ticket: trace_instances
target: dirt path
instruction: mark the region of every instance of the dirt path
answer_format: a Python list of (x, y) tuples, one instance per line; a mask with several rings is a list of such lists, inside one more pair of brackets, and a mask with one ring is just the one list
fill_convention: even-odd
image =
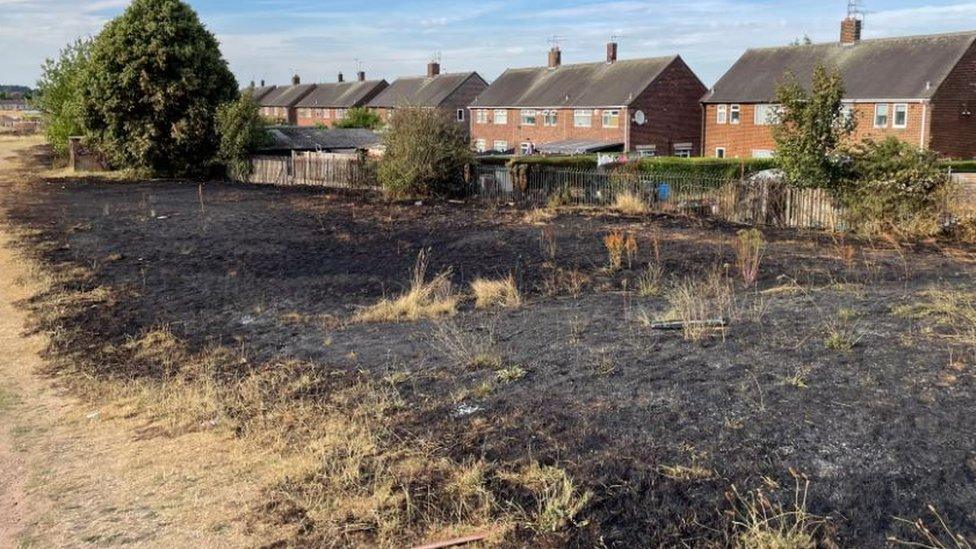
[[(43, 275), (17, 254), (10, 229), (0, 210), (0, 547), (70, 547), (91, 545), (173, 547), (199, 546), (214, 547), (256, 546), (263, 541), (247, 530), (243, 516), (262, 483), (261, 474), (269, 474), (271, 459), (220, 432), (203, 432), (165, 439), (138, 435), (147, 422), (133, 418), (119, 403), (85, 404), (62, 392), (53, 381), (38, 373), (44, 365), (41, 353), (47, 343), (44, 335), (24, 336), (28, 313), (20, 304), (43, 288)], [(26, 176), (19, 160), (26, 148), (39, 144), (37, 140), (17, 140), (0, 137), (0, 192), (6, 192), (14, 179)]]

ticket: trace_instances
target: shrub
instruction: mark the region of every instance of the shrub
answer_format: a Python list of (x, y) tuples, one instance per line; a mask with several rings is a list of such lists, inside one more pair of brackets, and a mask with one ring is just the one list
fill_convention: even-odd
[(92, 44), (91, 40), (79, 40), (61, 50), (57, 59), (47, 59), (42, 68), (42, 76), (38, 83), (38, 93), (34, 103), (42, 114), (45, 136), (54, 153), (59, 156), (66, 156), (68, 151), (68, 137), (83, 135), (84, 130), (83, 121), (84, 80), (90, 59)]
[(471, 287), (476, 299), (476, 308), (488, 308), (498, 306), (508, 308), (518, 308), (522, 302), (521, 295), (516, 284), (513, 276), (509, 275), (507, 278), (499, 280), (490, 280), (482, 278), (478, 278), (471, 283)]
[(604, 245), (608, 252), (609, 266), (612, 270), (617, 270), (621, 268), (626, 244), (626, 238), (621, 231), (615, 230), (604, 237)]
[(744, 282), (748, 285), (754, 285), (757, 279), (765, 245), (762, 233), (756, 228), (745, 230), (740, 230), (735, 241), (735, 246), (737, 265)]
[(892, 136), (883, 141), (867, 140), (852, 147), (849, 152), (851, 161), (839, 196), (847, 210), (848, 221), (855, 230), (869, 235), (893, 232), (914, 235), (930, 235), (941, 229), (939, 216), (946, 204), (946, 198), (951, 189), (948, 175), (939, 165), (937, 155), (931, 151), (923, 150)]
[(226, 165), (230, 171), (232, 176), (238, 179), (243, 179), (250, 174), (250, 154), (269, 140), (265, 123), (260, 114), (260, 108), (249, 92), (245, 92), (237, 100), (221, 105), (217, 114), (217, 125), (220, 142), (218, 153), (218, 159)]
[(348, 110), (343, 118), (334, 125), (335, 128), (355, 128), (376, 129), (382, 126), (382, 121), (379, 115), (365, 107), (353, 107)]
[(455, 191), (462, 182), (463, 168), (472, 158), (467, 138), (450, 113), (437, 109), (407, 107), (396, 109), (390, 121), (388, 132), (384, 137), (385, 153), (379, 165), (379, 178), (386, 192), (392, 197), (443, 195)]
[(217, 40), (200, 22), (195, 12), (186, 3), (176, 0), (134, 0), (122, 15), (109, 23), (94, 41), (84, 85), (83, 118), (88, 132), (115, 165), (129, 167), (164, 175), (202, 174), (209, 169), (217, 151), (216, 113), (218, 106), (238, 97), (237, 83), (221, 54)]
[(628, 215), (643, 215), (649, 213), (649, 208), (646, 202), (638, 195), (630, 191), (622, 191), (617, 194), (612, 207), (615, 211)]
[(837, 70), (831, 71), (819, 64), (814, 70), (810, 92), (791, 74), (777, 90), (777, 100), (781, 107), (778, 123), (773, 129), (777, 152), (776, 157), (790, 184), (801, 187), (833, 188), (839, 180), (840, 173), (834, 157), (841, 142), (855, 130), (855, 119), (844, 114), (842, 99), (844, 95), (842, 75)]

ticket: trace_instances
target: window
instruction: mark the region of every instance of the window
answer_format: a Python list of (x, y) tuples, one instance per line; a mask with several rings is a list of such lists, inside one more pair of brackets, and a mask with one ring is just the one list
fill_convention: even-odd
[(336, 109), (335, 112), (335, 118), (338, 119), (342, 119), (346, 117), (346, 109)]
[(741, 109), (740, 105), (730, 105), (730, 124), (739, 124), (741, 120)]
[(486, 152), (487, 148), (487, 144), (485, 139), (477, 139), (475, 142), (475, 149), (477, 153), (482, 153)]
[(854, 117), (854, 109), (852, 104), (844, 103), (846, 104), (842, 104), (841, 111), (841, 116), (843, 120), (847, 121), (851, 121)]
[(677, 157), (686, 158), (690, 158), (692, 155), (692, 148), (693, 148), (691, 143), (679, 143), (674, 145), (674, 155)]
[(894, 104), (893, 121), (893, 128), (903, 129), (907, 127), (908, 119), (908, 104)]
[(726, 124), (728, 120), (728, 105), (717, 105), (717, 124), (722, 125)]
[(302, 108), (298, 110), (298, 116), (302, 118), (312, 118), (312, 113), (311, 115), (312, 109)]
[(476, 112), (476, 122), (479, 124), (486, 124), (488, 120), (488, 111), (485, 109), (478, 109)]
[(465, 114), (464, 109), (457, 109), (456, 113), (456, 117), (457, 121), (462, 122), (465, 120)]
[(493, 142), (493, 149), (497, 152), (503, 153), (508, 151), (509, 149), (507, 141), (497, 140)]
[(619, 127), (620, 119), (620, 111), (616, 110), (604, 109), (602, 117), (602, 124), (604, 128), (615, 128)]
[(757, 104), (755, 107), (754, 121), (755, 125), (773, 125), (778, 124), (780, 107), (779, 105), (771, 104)]
[(558, 111), (554, 109), (550, 110), (543, 111), (544, 122), (544, 126), (554, 127), (557, 126), (558, 120)]
[(531, 146), (529, 142), (524, 142), (520, 144), (520, 154), (523, 155), (529, 155)]
[(639, 146), (636, 148), (639, 157), (643, 158), (652, 157), (656, 157), (656, 145), (649, 145), (645, 146)]
[(721, 159), (726, 157), (726, 149), (722, 147), (720, 147), (715, 149), (715, 157)]
[(885, 128), (888, 126), (889, 110), (889, 105), (885, 104), (879, 104), (875, 106), (875, 113), (874, 128)]
[(493, 120), (494, 124), (503, 125), (507, 125), (507, 110), (503, 109), (495, 109), (493, 112)]
[(771, 150), (764, 150), (752, 150), (752, 158), (759, 159), (769, 159), (774, 157), (774, 152)]
[(574, 127), (591, 127), (592, 121), (593, 111), (588, 109), (575, 109), (574, 112)]
[(536, 123), (536, 110), (527, 109), (521, 110), (520, 115), (521, 124), (523, 125), (534, 126)]

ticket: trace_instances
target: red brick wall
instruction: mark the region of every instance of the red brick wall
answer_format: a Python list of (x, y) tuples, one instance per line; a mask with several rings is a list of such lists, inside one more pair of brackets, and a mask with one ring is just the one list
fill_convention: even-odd
[[(708, 104), (704, 108), (705, 124), (705, 145), (704, 156), (715, 157), (717, 148), (726, 148), (726, 158), (751, 158), (754, 150), (775, 150), (775, 142), (772, 135), (772, 125), (755, 125), (755, 104), (741, 104), (741, 122), (737, 124), (717, 124), (718, 105)], [(917, 146), (922, 144), (924, 122), (923, 115), (927, 119), (925, 105), (918, 103), (908, 103), (907, 128), (893, 128), (894, 104), (889, 104), (888, 128), (874, 128), (875, 103), (858, 103), (853, 106), (853, 112), (858, 126), (851, 139), (857, 142), (866, 138), (882, 139), (889, 135), (895, 136)], [(924, 134), (928, 135), (929, 130), (926, 126)]]
[(272, 124), (288, 124), (292, 123), (293, 110), (286, 107), (269, 107), (265, 106), (260, 109), (261, 116), (268, 122)]
[(692, 143), (692, 156), (698, 155), (701, 150), (701, 108), (700, 99), (707, 91), (706, 87), (695, 74), (682, 60), (678, 59), (667, 68), (637, 99), (631, 106), (634, 110), (643, 110), (647, 121), (644, 125), (638, 125), (631, 120), (630, 131), (630, 144), (632, 149), (642, 145), (655, 145), (658, 156), (670, 155), (674, 153), (673, 147), (674, 143)]
[(976, 46), (973, 46), (963, 57), (934, 95), (931, 106), (931, 147), (945, 156), (968, 159), (976, 157)]
[(507, 124), (503, 125), (495, 124), (493, 120), (494, 109), (488, 109), (488, 122), (482, 125), (477, 122), (477, 109), (471, 108), (469, 112), (472, 143), (479, 139), (486, 139), (487, 149), (491, 150), (495, 140), (507, 141), (510, 149), (518, 150), (520, 144), (530, 140), (537, 145), (569, 139), (588, 139), (625, 142), (625, 125), (627, 110), (621, 109), (619, 128), (603, 128), (602, 123), (602, 109), (594, 109), (590, 128), (574, 128), (574, 109), (557, 109), (557, 124), (553, 126), (544, 126), (543, 109), (537, 109), (536, 124), (531, 126), (521, 124), (521, 109), (507, 109)]
[(300, 108), (296, 110), (296, 120), (298, 126), (309, 127), (317, 126), (332, 127), (341, 119), (336, 116), (337, 109), (332, 108), (324, 109), (316, 108), (304, 109)]

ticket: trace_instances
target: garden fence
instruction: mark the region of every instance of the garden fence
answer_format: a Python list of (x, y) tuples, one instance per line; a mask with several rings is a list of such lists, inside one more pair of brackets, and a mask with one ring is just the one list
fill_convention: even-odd
[(477, 165), (471, 168), (468, 193), (489, 201), (512, 202), (526, 206), (540, 206), (553, 202), (566, 205), (610, 207), (621, 193), (629, 193), (645, 204), (650, 211), (661, 213), (677, 213), (715, 218), (737, 223), (778, 227), (842, 230), (844, 225), (842, 211), (829, 193), (821, 189), (797, 189), (769, 179), (734, 179), (683, 173), (648, 173), (594, 170), (563, 169), (534, 166), (529, 169), (513, 170), (506, 166)]
[(351, 155), (320, 153), (294, 153), (290, 156), (255, 156), (250, 159), (251, 173), (241, 182), (287, 186), (311, 186), (341, 189), (371, 189), (377, 187), (375, 173), (369, 164), (361, 161), (357, 155)]

